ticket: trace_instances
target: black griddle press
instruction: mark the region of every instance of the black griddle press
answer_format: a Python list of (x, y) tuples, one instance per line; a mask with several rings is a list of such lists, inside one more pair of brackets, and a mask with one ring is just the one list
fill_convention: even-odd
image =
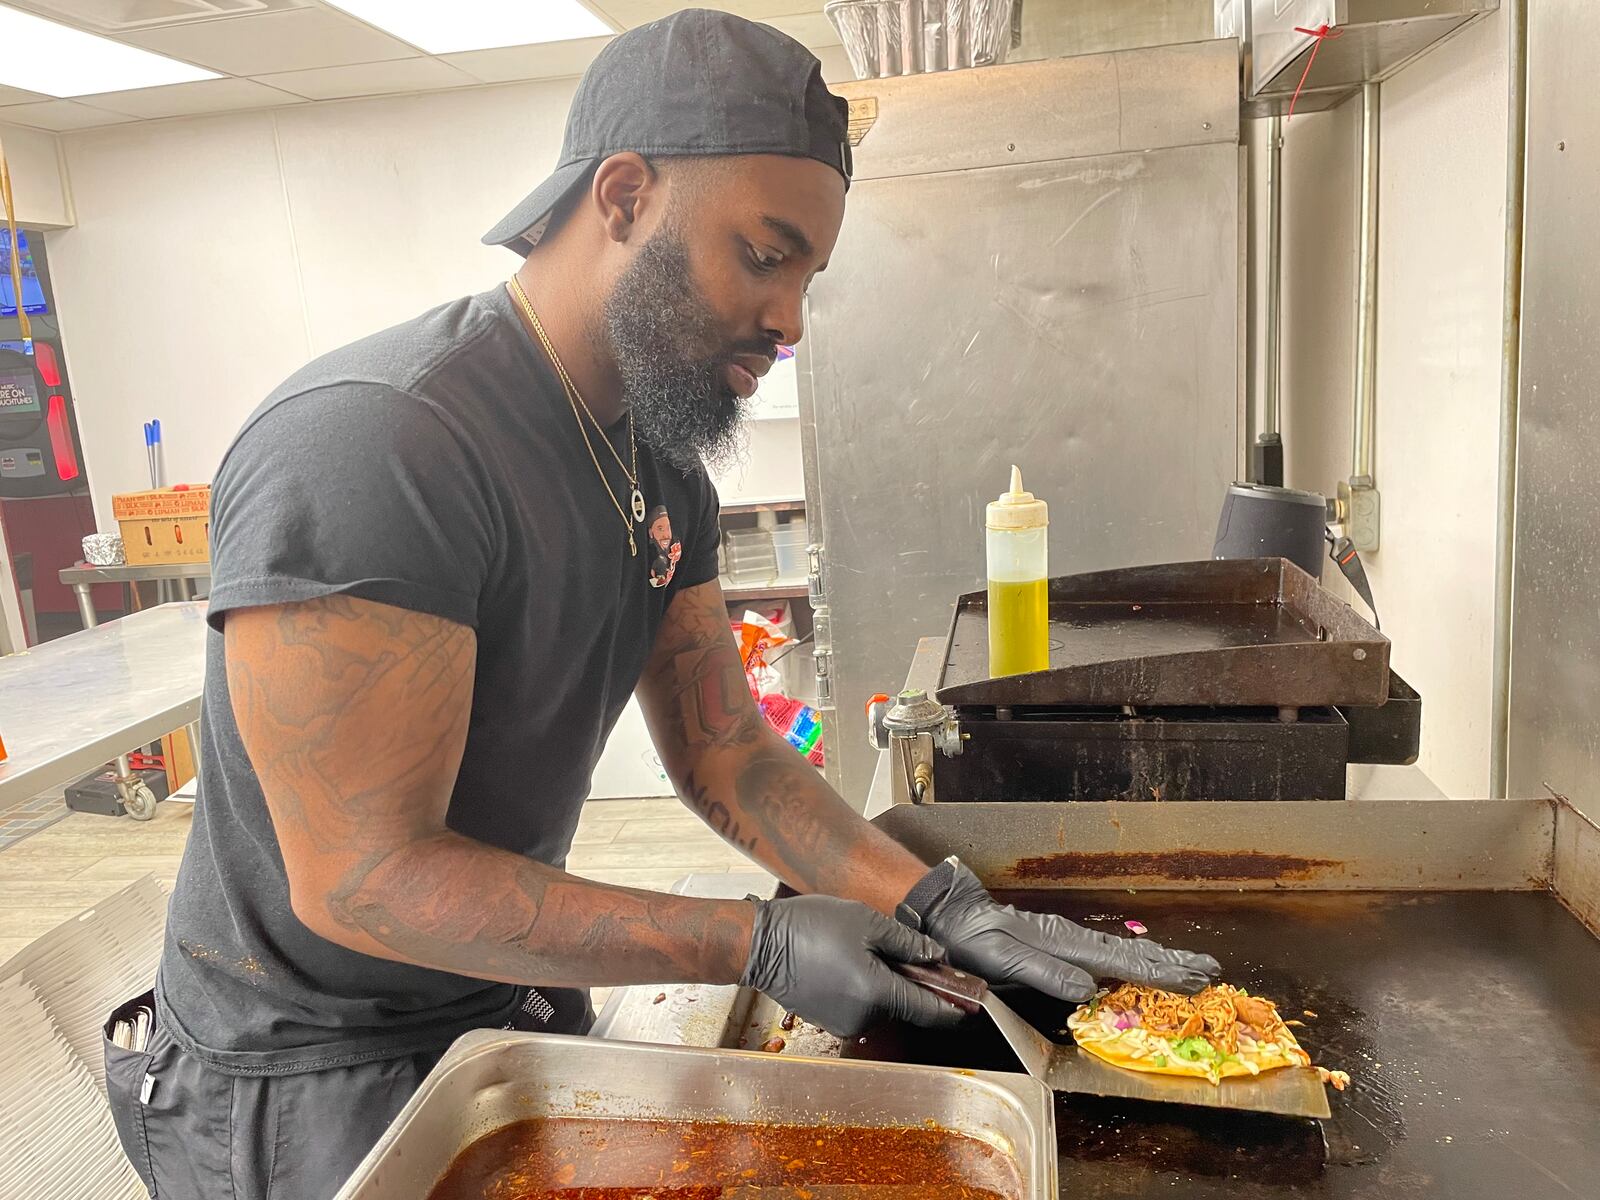
[(939, 801), (1184, 800), (1342, 800), (1348, 763), (1408, 764), (1417, 759), (1421, 697), (1389, 667), (1389, 640), (1361, 616), (1284, 558), (1163, 564), (1062, 577), (1050, 581), (1050, 669), (994, 679), (987, 671), (988, 616), (985, 593), (964, 594), (956, 605), (937, 688), (937, 701), (953, 709), (964, 751), (933, 763)]

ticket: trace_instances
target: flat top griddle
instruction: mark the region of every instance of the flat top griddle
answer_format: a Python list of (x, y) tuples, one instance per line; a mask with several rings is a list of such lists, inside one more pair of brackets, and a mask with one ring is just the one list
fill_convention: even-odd
[[(1422, 1197), (1540, 1200), (1595, 1195), (1600, 1177), (1600, 1005), (1600, 944), (1551, 896), (1541, 893), (1252, 893), (1051, 891), (1005, 893), (1005, 899), (1039, 911), (1057, 912), (1109, 932), (1136, 917), (1161, 941), (1215, 952), (1227, 968), (1225, 979), (1277, 1000), (1284, 1015), (1307, 1022), (1296, 1034), (1317, 1063), (1352, 1073), (1350, 1090), (1330, 1095), (1333, 1117), (1324, 1123), (1061, 1095), (1057, 1103), (1061, 1198), (1137, 1197), (1320, 1198), (1335, 1200)], [(971, 1068), (1016, 1069), (1008, 1049), (988, 1022), (970, 1021), (953, 1033), (935, 1034), (896, 1025), (847, 1044), (845, 1055)], [(1023, 991), (1012, 1002), (1047, 1033), (1063, 1030), (1068, 1006)]]
[(1262, 706), (1379, 705), (1387, 698), (1388, 643), (1381, 633), (1292, 564), (1280, 559), (1165, 564), (1062, 577), (1050, 581), (1050, 669), (992, 680), (988, 672), (988, 617), (986, 593), (964, 594), (957, 603), (937, 692), (941, 702), (954, 705), (1045, 706)]

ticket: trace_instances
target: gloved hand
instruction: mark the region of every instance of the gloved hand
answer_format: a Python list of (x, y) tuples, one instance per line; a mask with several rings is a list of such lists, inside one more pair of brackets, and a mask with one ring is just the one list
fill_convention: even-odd
[(1208, 955), (1168, 949), (1152, 941), (1110, 935), (1084, 928), (1060, 916), (1029, 913), (998, 904), (969, 869), (952, 857), (932, 869), (899, 906), (896, 916), (904, 924), (928, 934), (947, 950), (951, 964), (996, 984), (1019, 983), (1066, 1001), (1083, 1002), (1096, 992), (1096, 978), (1107, 977), (1193, 995), (1214, 981), (1222, 968)]
[(758, 902), (750, 950), (741, 985), (758, 989), (789, 1010), (840, 1037), (853, 1036), (887, 1018), (928, 1026), (956, 1025), (963, 1015), (952, 1005), (892, 971), (884, 962), (928, 963), (944, 961), (944, 951), (931, 940), (859, 903), (831, 897), (817, 895)]

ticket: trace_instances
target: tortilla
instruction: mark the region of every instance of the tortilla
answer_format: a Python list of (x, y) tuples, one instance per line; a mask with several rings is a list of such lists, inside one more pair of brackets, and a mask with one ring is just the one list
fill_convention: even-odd
[(1192, 997), (1127, 983), (1113, 990), (1103, 990), (1069, 1017), (1067, 1025), (1079, 1047), (1120, 1068), (1159, 1074), (1204, 1078), (1215, 1084), (1228, 1077), (1250, 1075), (1287, 1066), (1309, 1067), (1312, 1062), (1271, 1002), (1226, 984), (1215, 985)]

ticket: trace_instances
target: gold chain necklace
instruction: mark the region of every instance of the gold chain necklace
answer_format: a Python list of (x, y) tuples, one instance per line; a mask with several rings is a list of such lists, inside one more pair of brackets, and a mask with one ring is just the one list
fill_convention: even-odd
[[(624, 525), (631, 554), (637, 556), (637, 546), (633, 525), (643, 522), (646, 512), (644, 497), (638, 484), (636, 447), (630, 413), (628, 418), (630, 454), (632, 469), (625, 465), (567, 373), (518, 279), (513, 276), (510, 282), (514, 294), (535, 333), (540, 344), (554, 367), (573, 412), (592, 462), (609, 497)], [(586, 415), (627, 478), (631, 488), (630, 504), (634, 520), (630, 522), (597, 457), (584, 420)]]
[[(618, 453), (566, 371), (564, 365), (556, 354), (519, 280), (514, 276), (511, 282), (516, 291), (520, 304), (528, 315), (570, 399), (574, 399), (597, 432), (631, 485), (637, 486), (637, 458), (631, 416), (629, 418), (629, 434), (631, 466), (623, 463)], [(636, 520), (643, 521), (643, 512), (636, 514)]]

